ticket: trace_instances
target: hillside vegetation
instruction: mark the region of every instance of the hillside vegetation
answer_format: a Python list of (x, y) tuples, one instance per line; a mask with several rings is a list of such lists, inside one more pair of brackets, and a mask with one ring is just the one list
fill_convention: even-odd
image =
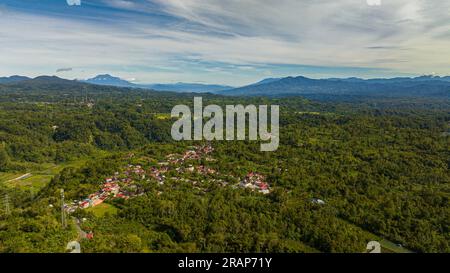
[[(66, 244), (78, 236), (72, 218), (85, 219), (80, 225), (83, 230), (93, 232), (93, 238), (81, 240), (82, 252), (363, 252), (370, 240), (388, 240), (392, 249), (397, 244), (416, 252), (450, 252), (450, 176), (449, 101), (423, 99), (411, 100), (382, 98), (357, 102), (316, 102), (299, 98), (280, 99), (223, 97), (207, 94), (203, 96), (204, 104), (281, 104), (281, 145), (275, 153), (260, 152), (258, 142), (174, 142), (169, 133), (173, 121), (168, 115), (175, 104), (193, 105), (193, 94), (175, 94), (81, 84), (59, 86), (35, 82), (29, 85), (12, 84), (0, 86), (0, 196), (9, 195), (10, 214), (0, 209), (0, 252), (64, 252)], [(109, 198), (99, 208), (79, 209), (69, 214), (68, 228), (62, 229), (60, 222), (60, 188), (65, 190), (67, 204), (84, 199), (102, 189), (106, 179), (116, 175), (121, 179), (129, 178), (133, 181), (121, 186), (132, 198)], [(243, 179), (253, 173), (264, 178), (271, 192), (265, 194), (240, 186)], [(171, 157), (179, 157), (191, 149), (209, 144), (213, 149), (210, 154), (171, 162)], [(122, 177), (131, 166), (139, 166), (144, 173)], [(9, 181), (27, 173), (34, 175), (22, 180)]]

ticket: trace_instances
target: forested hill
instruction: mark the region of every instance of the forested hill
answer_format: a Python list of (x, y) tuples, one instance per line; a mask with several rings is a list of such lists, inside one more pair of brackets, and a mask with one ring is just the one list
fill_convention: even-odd
[[(317, 102), (302, 98), (228, 97), (207, 94), (203, 96), (205, 105), (280, 104), (280, 148), (274, 153), (260, 152), (258, 142), (236, 141), (219, 141), (208, 143), (214, 150), (205, 157), (195, 157), (182, 162), (177, 159), (192, 155), (192, 146), (203, 146), (203, 142), (175, 142), (170, 135), (172, 106), (179, 104), (192, 106), (194, 94), (178, 94), (91, 85), (51, 78), (43, 78), (19, 83), (0, 85), (0, 196), (8, 195), (10, 213), (0, 207), (0, 252), (64, 252), (68, 242), (78, 237), (72, 221), (65, 230), (60, 223), (60, 188), (66, 191), (66, 204), (72, 206), (101, 190), (107, 178), (118, 177), (129, 184), (121, 186), (124, 193), (134, 197), (127, 199), (108, 199), (99, 206), (76, 210), (68, 216), (86, 220), (80, 225), (85, 231), (93, 231), (94, 238), (80, 241), (84, 252), (364, 252), (368, 241), (386, 239), (417, 252), (449, 252), (450, 149), (449, 102), (424, 99), (371, 99), (356, 103)], [(265, 194), (240, 186), (247, 176), (263, 179), (270, 191)], [(130, 175), (130, 171), (138, 171), (138, 175)]]
[(211, 93), (224, 96), (269, 97), (292, 97), (296, 96), (324, 101), (363, 101), (381, 99), (411, 99), (450, 100), (450, 77), (439, 77), (425, 76), (413, 78), (370, 79), (348, 78), (311, 79), (302, 76), (281, 78), (271, 78), (249, 85), (232, 89), (231, 87), (210, 85), (182, 84), (182, 83), (170, 85), (159, 84), (147, 85), (138, 85), (132, 84), (118, 78), (107, 75), (99, 75), (95, 80), (87, 81), (67, 80), (54, 76), (42, 76), (32, 79), (20, 76), (4, 77), (0, 79), (0, 92), (20, 92), (38, 90), (39, 92), (60, 91), (59, 95), (64, 92), (66, 96), (89, 92), (98, 94), (109, 93), (113, 95), (125, 91), (148, 92), (152, 95), (160, 96), (154, 92), (159, 92), (163, 95), (169, 95), (167, 91), (172, 92), (179, 92), (181, 96), (188, 94), (199, 93), (203, 96), (207, 96)]
[(300, 76), (298, 77), (290, 77), (279, 79), (271, 79), (265, 82), (260, 83), (229, 90), (217, 92), (216, 93), (224, 95), (241, 96), (265, 96), (276, 97), (303, 96), (313, 98), (332, 98), (333, 96), (338, 99), (343, 97), (368, 98), (384, 97), (395, 98), (403, 97), (412, 98), (441, 98), (450, 99), (450, 82), (447, 77), (441, 78), (408, 78), (378, 79), (366, 80), (354, 78), (344, 79), (312, 79)]
[(116, 87), (134, 89), (151, 90), (155, 90), (163, 92), (194, 93), (205, 93), (230, 89), (234, 87), (222, 85), (197, 83), (187, 83), (159, 84), (137, 84), (129, 82), (120, 78), (106, 74), (104, 75), (99, 75), (93, 78), (85, 80), (68, 80), (53, 76), (40, 76), (32, 79), (32, 78), (22, 76), (0, 77), (0, 84), (15, 84), (14, 87), (28, 85), (46, 87), (52, 89), (62, 84), (71, 85), (73, 86), (82, 83), (100, 86)]
[(98, 94), (105, 92), (109, 92), (114, 93), (118, 91), (132, 90), (132, 88), (124, 88), (89, 84), (73, 80), (68, 80), (53, 76), (40, 76), (32, 79), (28, 78), (17, 80), (10, 79), (4, 82), (0, 82), (0, 92), (2, 92), (2, 96), (10, 94), (26, 94), (27, 96), (36, 92), (40, 92), (41, 94), (52, 93), (56, 95), (67, 94), (80, 94), (83, 92), (89, 91)]
[[(9, 79), (3, 83), (0, 82), (0, 101), (20, 101), (24, 102), (28, 101), (39, 102), (86, 102), (101, 98), (110, 100), (119, 99), (126, 101), (130, 98), (151, 98), (164, 98), (168, 99), (177, 98), (185, 98), (192, 97), (194, 93), (181, 93), (158, 91), (147, 89), (127, 87), (119, 87), (93, 84), (72, 80), (68, 80), (53, 76), (42, 76), (32, 79), (27, 78), (19, 80), (13, 80)], [(205, 97), (207, 94), (203, 94)]]

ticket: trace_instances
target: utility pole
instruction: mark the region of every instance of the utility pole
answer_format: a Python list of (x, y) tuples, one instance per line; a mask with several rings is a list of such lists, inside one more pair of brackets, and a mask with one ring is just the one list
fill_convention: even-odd
[(9, 199), (9, 195), (7, 194), (5, 194), (4, 199), (5, 212), (8, 216), (11, 213), (10, 208)]
[(35, 196), (34, 187), (32, 186), (30, 190), (31, 200), (34, 200)]
[(67, 225), (66, 220), (65, 210), (64, 205), (64, 189), (61, 189), (61, 221), (63, 229), (65, 229)]
[[(84, 90), (84, 97), (85, 95), (84, 100), (84, 104), (88, 104), (89, 103), (88, 98), (88, 91), (85, 85), (84, 87), (83, 85), (82, 94)], [(83, 94), (82, 95), (83, 97)]]

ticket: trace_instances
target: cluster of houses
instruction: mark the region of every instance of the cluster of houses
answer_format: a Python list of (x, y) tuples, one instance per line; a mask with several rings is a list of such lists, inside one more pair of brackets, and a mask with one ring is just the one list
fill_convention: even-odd
[(203, 165), (197, 166), (189, 165), (186, 167), (180, 167), (176, 168), (176, 171), (180, 173), (185, 172), (196, 173), (204, 175), (209, 175), (218, 173), (214, 169), (207, 167)]
[[(207, 144), (207, 145), (191, 147), (191, 149), (187, 150), (183, 155), (171, 154), (166, 156), (167, 160), (168, 158), (168, 163), (173, 164), (179, 164), (184, 162), (188, 160), (199, 160), (206, 156), (210, 154), (214, 151), (214, 148), (210, 145), (212, 144)], [(210, 157), (206, 157), (207, 159)]]
[(269, 185), (266, 181), (265, 176), (262, 175), (254, 172), (251, 172), (246, 175), (246, 177), (240, 182), (240, 186), (243, 188), (251, 189), (252, 190), (257, 191), (264, 194), (268, 194), (270, 193), (270, 189)]
[(105, 179), (100, 190), (90, 195), (86, 198), (80, 201), (76, 200), (69, 204), (65, 204), (65, 208), (68, 213), (71, 213), (78, 209), (84, 209), (97, 206), (101, 204), (106, 200), (112, 198), (117, 198), (128, 199), (137, 195), (138, 194), (136, 185), (132, 184), (133, 180), (131, 177), (133, 174), (145, 179), (145, 172), (141, 166), (128, 165), (126, 170), (124, 172), (124, 177), (120, 178), (117, 171), (114, 176)]
[(189, 160), (199, 160), (212, 153), (214, 149), (209, 143), (208, 145), (192, 147), (183, 154), (170, 154), (166, 156), (167, 161), (159, 162), (157, 167), (152, 167), (150, 170), (150, 176), (154, 179), (161, 184), (164, 184), (166, 177), (166, 173), (174, 166), (179, 166), (174, 169), (179, 173), (187, 172), (192, 173), (194, 172), (205, 175), (208, 174), (214, 174), (217, 172), (215, 170), (208, 167), (202, 165), (198, 166), (193, 166), (191, 163), (187, 166), (183, 166), (182, 164)]
[[(90, 207), (94, 207), (102, 203), (107, 199), (118, 198), (128, 199), (140, 194), (137, 186), (133, 183), (134, 179), (144, 180), (148, 176), (154, 179), (160, 184), (164, 184), (166, 177), (166, 173), (176, 166), (175, 170), (179, 173), (195, 173), (203, 175), (212, 175), (217, 174), (217, 171), (204, 165), (194, 166), (191, 164), (187, 165), (181, 165), (188, 160), (212, 159), (209, 155), (215, 150), (209, 143), (208, 145), (193, 147), (183, 154), (171, 154), (165, 158), (169, 161), (159, 162), (157, 167), (151, 167), (147, 172), (141, 165), (128, 165), (122, 176), (117, 172), (111, 177), (106, 178), (102, 185), (102, 187), (99, 191), (89, 195), (86, 199), (79, 201), (75, 200), (74, 202), (65, 205), (67, 212), (71, 213), (78, 209), (85, 209)], [(253, 172), (249, 172), (239, 185), (240, 187), (250, 189), (265, 194), (270, 193), (270, 188), (263, 175)], [(188, 179), (175, 177), (171, 180), (191, 182), (194, 186), (198, 183)], [(229, 184), (221, 179), (210, 178), (214, 181), (224, 186)]]
[(205, 175), (209, 175), (218, 173), (214, 169), (201, 165), (196, 167), (195, 168), (193, 171), (195, 171), (200, 174)]
[(161, 184), (164, 184), (165, 178), (166, 178), (165, 173), (169, 171), (169, 167), (165, 165), (164, 165), (159, 168), (155, 167), (152, 167), (150, 170), (150, 176), (155, 179), (155, 180)]
[[(165, 173), (169, 170), (169, 166), (180, 165), (188, 160), (199, 160), (204, 158), (210, 161), (214, 160), (209, 156), (214, 150), (212, 146), (209, 143), (208, 145), (192, 147), (182, 155), (178, 154), (171, 154), (166, 156), (167, 162), (159, 162), (160, 168), (153, 167), (151, 170), (151, 176), (157, 180), (161, 184), (163, 184), (166, 178)], [(264, 176), (258, 173), (250, 172), (246, 176), (239, 184), (240, 187), (257, 191), (263, 194), (267, 194), (271, 192), (271, 189)], [(197, 173), (203, 175), (210, 175), (217, 174), (217, 171), (204, 165), (194, 166), (190, 164), (186, 166), (178, 166), (175, 170), (179, 173), (183, 173), (187, 172), (192, 173)], [(211, 178), (211, 181), (216, 182), (224, 186), (229, 184), (221, 179), (215, 179)], [(186, 179), (173, 179), (176, 181), (183, 181)], [(194, 185), (198, 184), (194, 181), (191, 181)]]
[[(124, 173), (124, 174), (129, 180), (131, 176), (134, 175), (140, 178), (141, 179), (145, 179), (146, 177), (146, 173), (142, 166), (138, 165), (135, 166), (130, 164), (127, 166), (127, 170)], [(116, 174), (117, 176), (117, 173)]]

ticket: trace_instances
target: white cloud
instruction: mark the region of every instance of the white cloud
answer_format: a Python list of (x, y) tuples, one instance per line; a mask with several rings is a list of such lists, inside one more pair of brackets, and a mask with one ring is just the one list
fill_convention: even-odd
[[(399, 0), (385, 1), (379, 6), (368, 6), (365, 0), (315, 1), (282, 0), (276, 1), (262, 0), (230, 1), (212, 0), (207, 1), (193, 0), (156, 0), (166, 13), (183, 19), (184, 23), (179, 23), (168, 26), (153, 25), (138, 19), (109, 25), (36, 15), (16, 13), (0, 17), (0, 74), (23, 74), (25, 69), (30, 73), (50, 74), (60, 67), (71, 67), (84, 68), (66, 72), (67, 77), (86, 78), (98, 72), (112, 72), (123, 78), (137, 78), (142, 82), (186, 81), (203, 80), (199, 77), (213, 77), (217, 81), (225, 81), (229, 84), (238, 84), (250, 81), (245, 73), (253, 72), (252, 65), (272, 63), (279, 64), (389, 68), (399, 72), (419, 74), (434, 71), (439, 74), (448, 74), (450, 55), (450, 3), (419, 0)], [(181, 68), (177, 57), (205, 62), (221, 62), (241, 65), (240, 72), (234, 75), (218, 67), (204, 67), (204, 74)], [(126, 0), (104, 0), (111, 5), (127, 9), (139, 9)], [(145, 67), (141, 71), (134, 67)]]
[(382, 3), (382, 1), (380, 0), (367, 0), (367, 4), (370, 6), (380, 6)]
[(105, 3), (111, 6), (116, 8), (129, 9), (137, 8), (138, 6), (135, 2), (127, 0), (104, 0)]
[(75, 6), (73, 5), (80, 6), (81, 4), (81, 0), (66, 0), (67, 4), (71, 6)]
[[(450, 30), (450, 1), (402, 0), (388, 1), (373, 0), (369, 1), (375, 8), (367, 5), (366, 0), (314, 1), (283, 0), (277, 1), (263, 0), (231, 1), (212, 0), (208, 1), (196, 0), (157, 0), (168, 13), (235, 36), (223, 42), (231, 42), (238, 47), (246, 42), (250, 45), (256, 45), (256, 50), (247, 52), (245, 47), (238, 49), (247, 58), (267, 58), (267, 54), (278, 56), (281, 62), (291, 61), (297, 63), (328, 65), (360, 65), (364, 66), (383, 65), (411, 71), (411, 65), (418, 65), (415, 69), (419, 72), (421, 66), (433, 66), (440, 59), (424, 49), (434, 47), (438, 50), (449, 45), (449, 39), (436, 40), (433, 36)], [(383, 51), (374, 51), (369, 48), (381, 45), (387, 45)], [(449, 51), (441, 50), (438, 55), (449, 56)], [(418, 59), (428, 60), (428, 62), (417, 64)], [(379, 61), (384, 59), (391, 61), (385, 63)], [(425, 55), (417, 56), (418, 51)], [(406, 66), (404, 60), (409, 62)]]

